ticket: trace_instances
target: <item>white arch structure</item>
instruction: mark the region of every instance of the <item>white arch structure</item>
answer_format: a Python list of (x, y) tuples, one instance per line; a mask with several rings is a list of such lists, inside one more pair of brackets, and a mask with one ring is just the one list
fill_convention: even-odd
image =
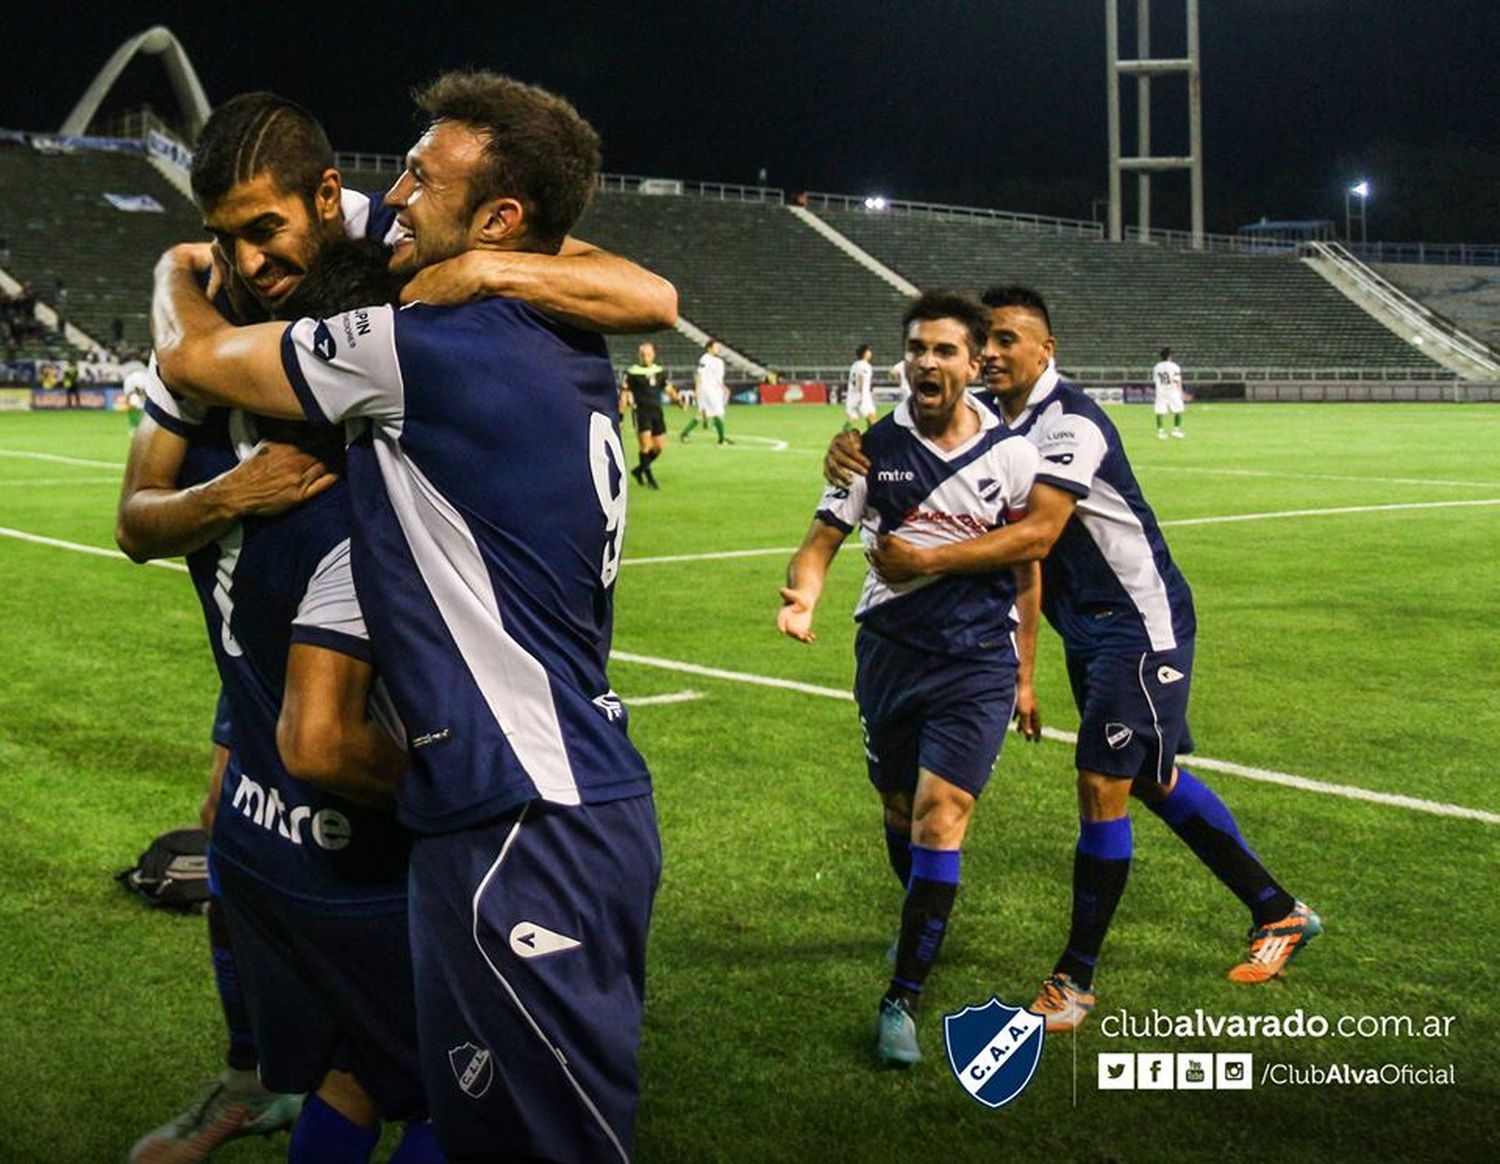
[(138, 53), (161, 56), (184, 120), (189, 139), (194, 140), (211, 111), (202, 86), (185, 49), (168, 28), (158, 25), (123, 42), (96, 76), (61, 127), (61, 134), (83, 135), (107, 94), (120, 75)]

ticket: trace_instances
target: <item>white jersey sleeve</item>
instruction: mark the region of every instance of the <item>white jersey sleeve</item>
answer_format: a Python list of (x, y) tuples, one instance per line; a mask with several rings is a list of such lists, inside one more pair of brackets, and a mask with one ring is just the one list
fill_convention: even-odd
[(345, 538), (328, 553), (318, 565), (309, 581), (293, 622), (293, 638), (303, 641), (318, 641), (324, 635), (332, 634), (338, 637), (368, 642), (368, 634), (354, 585), (350, 560), (350, 542)]
[(1059, 412), (1038, 421), (1042, 430), (1035, 440), (1039, 460), (1035, 475), (1037, 481), (1057, 486), (1080, 497), (1088, 495), (1108, 449), (1105, 436), (1093, 421), (1081, 415)]
[(1026, 512), (1029, 495), (1039, 471), (1040, 455), (1035, 447), (1026, 439), (1017, 437), (1003, 441), (999, 448), (1004, 457), (1002, 485), (1002, 494), (1006, 504), (1005, 516), (1008, 521), (1016, 520)]
[(288, 328), (283, 338), (283, 365), (310, 421), (334, 423), (359, 417), (395, 425), (404, 413), (404, 387), (395, 342), (395, 309), (387, 305), (358, 309), (324, 320), (302, 318)]
[(200, 402), (177, 396), (170, 391), (160, 377), (154, 354), (145, 373), (145, 395), (151, 416), (165, 427), (182, 436), (188, 436), (205, 423), (211, 406)]
[(868, 483), (865, 477), (856, 475), (848, 486), (829, 486), (825, 487), (816, 515), (818, 519), (847, 533), (856, 528), (864, 518), (868, 496)]

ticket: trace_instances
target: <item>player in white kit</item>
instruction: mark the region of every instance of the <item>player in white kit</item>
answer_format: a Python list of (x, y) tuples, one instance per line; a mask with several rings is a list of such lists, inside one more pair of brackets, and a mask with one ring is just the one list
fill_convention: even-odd
[(725, 383), (725, 363), (720, 354), (720, 345), (716, 339), (710, 338), (706, 343), (695, 373), (694, 388), (698, 413), (683, 430), (680, 439), (686, 442), (690, 434), (701, 422), (706, 428), (711, 424), (717, 432), (719, 445), (734, 442), (725, 436), (724, 418), (726, 411), (728, 392)]
[(1160, 361), (1154, 365), (1152, 376), (1155, 394), (1154, 401), (1157, 435), (1158, 439), (1167, 439), (1165, 417), (1170, 412), (1174, 418), (1171, 436), (1177, 438), (1185, 437), (1182, 425), (1184, 409), (1181, 368), (1171, 357), (1171, 348), (1163, 347), (1160, 351)]

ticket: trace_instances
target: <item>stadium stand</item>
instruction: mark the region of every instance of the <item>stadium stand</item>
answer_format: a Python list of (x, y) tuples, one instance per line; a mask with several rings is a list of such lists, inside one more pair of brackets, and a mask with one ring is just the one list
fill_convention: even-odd
[(1150, 365), (1154, 349), (1169, 343), (1185, 367), (1437, 368), (1436, 364), (1359, 309), (1304, 264), (1290, 258), (1187, 251), (1015, 230), (994, 223), (828, 209), (817, 213), (870, 254), (919, 286), (950, 284), (979, 288), (999, 282), (1030, 283), (1047, 293), (1067, 367)]
[[(42, 301), (54, 306), (56, 283), (62, 278), (68, 290), (66, 318), (100, 341), (108, 341), (113, 319), (121, 319), (127, 344), (149, 343), (148, 316), (152, 267), (163, 250), (177, 241), (205, 239), (198, 212), (141, 155), (95, 152), (47, 155), (27, 148), (0, 149), (0, 235), (7, 239), (11, 255), (8, 271), (18, 280), (33, 282)], [(147, 195), (162, 207), (162, 213), (122, 212), (105, 199), (106, 193), (124, 196)]]
[(597, 196), (577, 228), (579, 236), (636, 259), (672, 280), (678, 286), (682, 314), (760, 364), (782, 368), (847, 366), (857, 343), (870, 342), (887, 362), (898, 354), (898, 320), (906, 299), (778, 205), (687, 197), (605, 192)]

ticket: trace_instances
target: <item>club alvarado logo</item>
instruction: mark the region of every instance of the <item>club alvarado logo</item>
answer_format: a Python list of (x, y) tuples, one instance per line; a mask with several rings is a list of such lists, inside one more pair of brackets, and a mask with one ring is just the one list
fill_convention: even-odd
[(945, 1016), (944, 1027), (949, 1065), (958, 1081), (976, 1101), (997, 1109), (1017, 1098), (1033, 1078), (1042, 1053), (1044, 1020), (1032, 1012), (1008, 1005), (994, 996), (985, 1004)]

